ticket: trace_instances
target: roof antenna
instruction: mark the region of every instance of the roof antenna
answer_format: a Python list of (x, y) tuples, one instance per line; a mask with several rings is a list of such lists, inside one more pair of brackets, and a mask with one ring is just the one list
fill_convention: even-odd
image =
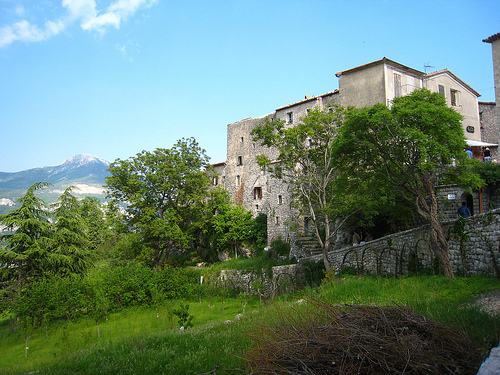
[(424, 64), (424, 71), (427, 75), (427, 69), (430, 68), (434, 68), (434, 66), (430, 66), (429, 64), (431, 63), (429, 62), (425, 63)]

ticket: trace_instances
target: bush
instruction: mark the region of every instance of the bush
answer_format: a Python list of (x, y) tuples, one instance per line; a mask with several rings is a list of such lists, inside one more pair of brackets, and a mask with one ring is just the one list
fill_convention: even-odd
[(290, 244), (281, 239), (281, 237), (277, 237), (279, 238), (275, 239), (271, 242), (271, 246), (269, 251), (268, 254), (269, 257), (274, 257), (278, 256), (283, 257), (289, 257), (291, 247)]
[(309, 261), (302, 263), (304, 271), (307, 286), (314, 288), (315, 287), (319, 287), (325, 275), (325, 269), (324, 262), (320, 261), (316, 262)]
[(144, 265), (134, 262), (124, 266), (117, 266), (110, 269), (102, 275), (101, 283), (106, 300), (110, 301), (112, 309), (118, 309), (138, 305), (151, 303), (151, 281), (154, 275), (152, 269)]

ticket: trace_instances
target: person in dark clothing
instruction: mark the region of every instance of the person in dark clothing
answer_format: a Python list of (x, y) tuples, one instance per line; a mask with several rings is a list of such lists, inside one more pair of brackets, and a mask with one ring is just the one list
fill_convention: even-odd
[(484, 151), (484, 161), (487, 162), (491, 162), (492, 158), (491, 157), (491, 153), (489, 148), (486, 148)]
[(471, 212), (468, 207), (467, 207), (465, 202), (462, 202), (462, 206), (458, 209), (458, 215), (464, 218), (467, 218), (471, 216)]

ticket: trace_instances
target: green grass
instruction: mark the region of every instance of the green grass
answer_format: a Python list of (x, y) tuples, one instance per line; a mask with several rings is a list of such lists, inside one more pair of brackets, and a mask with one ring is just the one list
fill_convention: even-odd
[[(259, 324), (265, 322), (272, 322), (271, 313), (275, 307), (286, 308), (292, 300), (292, 296), (280, 296), (271, 307), (265, 307), (256, 297), (247, 301), (244, 317), (237, 319), (237, 314), (243, 314), (245, 299), (228, 299), (223, 302), (219, 299), (184, 302), (189, 304), (189, 313), (194, 316), (194, 327), (181, 331), (172, 310), (179, 307), (180, 301), (172, 301), (157, 308), (149, 307), (132, 308), (110, 315), (107, 321), (100, 323), (100, 338), (97, 337), (97, 327), (94, 321), (85, 319), (69, 322), (62, 320), (50, 323), (47, 329), (41, 327), (34, 332), (29, 342), (28, 358), (25, 358), (24, 341), (18, 330), (14, 331), (10, 328), (8, 319), (4, 319), (0, 326), (0, 373), (19, 374), (35, 371), (39, 374), (116, 374), (118, 370), (122, 374), (199, 374), (211, 371), (217, 366), (221, 366), (216, 374), (244, 373), (245, 363), (242, 357), (251, 342), (246, 334)], [(337, 278), (317, 289), (309, 289), (295, 294), (295, 298), (321, 298), (330, 303), (397, 305), (409, 307), (446, 325), (450, 325), (467, 334), (482, 346), (485, 357), (491, 347), (498, 344), (499, 337), (500, 319), (494, 319), (474, 308), (470, 307), (470, 303), (479, 293), (500, 288), (500, 280), (479, 277), (448, 279), (441, 277), (406, 277), (400, 279), (348, 276), (344, 278)]]

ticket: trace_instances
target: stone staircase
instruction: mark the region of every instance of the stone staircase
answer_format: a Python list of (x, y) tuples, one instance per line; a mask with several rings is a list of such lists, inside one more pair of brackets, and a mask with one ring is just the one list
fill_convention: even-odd
[(295, 243), (297, 247), (303, 248), (304, 249), (306, 253), (308, 253), (312, 256), (317, 255), (321, 255), (322, 253), (322, 249), (320, 245), (315, 238), (316, 237), (310, 236), (303, 236), (305, 237), (301, 237), (297, 238)]

